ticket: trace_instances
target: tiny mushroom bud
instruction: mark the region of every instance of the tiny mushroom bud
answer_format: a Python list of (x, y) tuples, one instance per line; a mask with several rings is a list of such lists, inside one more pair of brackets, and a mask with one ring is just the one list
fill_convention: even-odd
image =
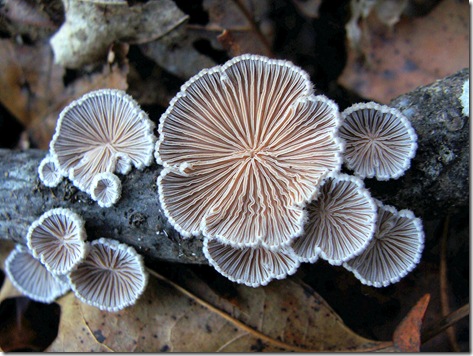
[(411, 211), (407, 210), (402, 210), (398, 212), (393, 206), (384, 206), (381, 202), (377, 201), (378, 209), (378, 214), (375, 233), (374, 237), (366, 249), (358, 256), (344, 263), (344, 267), (353, 272), (356, 277), (364, 284), (376, 287), (382, 287), (397, 282), (415, 268), (420, 260), (422, 251), (424, 246), (424, 234), (421, 220), (415, 217)]
[(45, 213), (30, 225), (27, 236), (27, 243), (34, 256), (40, 260), (48, 270), (55, 274), (65, 274), (70, 272), (86, 255), (86, 245), (85, 243), (86, 235), (84, 227), (84, 222), (80, 216), (69, 209), (58, 208), (50, 210)]
[(408, 119), (398, 110), (387, 106), (371, 102), (355, 104), (342, 112), (342, 122), (339, 133), (341, 138), (345, 141), (345, 148), (344, 159), (348, 168), (361, 178), (370, 178), (375, 177), (379, 180), (398, 179), (410, 166), (410, 161), (415, 155), (417, 144), (417, 136)]
[(261, 247), (232, 248), (232, 246), (221, 243), (217, 240), (209, 240), (207, 237), (204, 241), (203, 251), (210, 264), (220, 273), (232, 281), (252, 287), (257, 287), (266, 285), (273, 279), (283, 279), (288, 275), (294, 274), (299, 266), (299, 262), (297, 257), (289, 246), (277, 252)]
[(287, 61), (270, 59), (254, 55), (243, 55), (234, 58), (223, 65), (204, 70), (186, 82), (161, 118), (159, 128), (160, 138), (156, 145), (155, 155), (158, 163), (164, 166), (158, 181), (159, 200), (165, 214), (176, 229), (185, 237), (203, 235), (234, 247), (264, 247), (277, 251), (302, 233), (305, 216), (303, 206), (315, 194), (322, 179), (326, 174), (340, 169), (342, 145), (337, 136), (339, 114), (337, 105), (322, 95), (315, 96), (307, 73)]
[(119, 199), (121, 195), (121, 183), (118, 177), (114, 174), (110, 172), (103, 172), (96, 175), (93, 180), (91, 184), (91, 196), (93, 200), (97, 201), (100, 207), (109, 207), (116, 203)]
[(153, 132), (154, 124), (147, 115), (132, 98), (123, 91), (110, 89), (101, 89), (87, 94), (67, 106), (61, 113), (58, 120), (56, 130), (50, 145), (50, 153), (60, 169), (63, 175), (68, 176), (78, 188), (90, 194), (91, 185), (94, 178), (98, 173), (109, 172), (127, 173), (132, 165), (140, 169), (151, 164), (153, 157), (153, 153), (155, 138)]
[(23, 294), (33, 300), (45, 303), (51, 303), (57, 298), (65, 294), (70, 288), (67, 281), (60, 280), (62, 276), (58, 276), (51, 273), (40, 261), (35, 258), (27, 248), (21, 245), (17, 245), (15, 249), (11, 252), (5, 261), (5, 270), (8, 277), (14, 286)]
[(41, 162), (38, 168), (38, 172), (40, 179), (45, 186), (50, 187), (56, 187), (61, 181), (63, 177), (57, 165), (49, 153)]
[(375, 226), (377, 206), (360, 179), (344, 174), (340, 174), (327, 179), (321, 187), (319, 195), (312, 203), (307, 206), (309, 218), (305, 228), (305, 233), (294, 241), (293, 247), (302, 262), (315, 262), (319, 256), (334, 265), (340, 265), (345, 261), (361, 253), (373, 237)]
[(132, 247), (112, 239), (101, 238), (91, 242), (90, 250), (84, 261), (73, 271), (69, 275), (69, 279), (71, 287), (77, 297), (85, 303), (107, 311), (116, 312), (128, 306), (133, 305), (145, 289), (147, 282), (147, 276), (142, 258)]

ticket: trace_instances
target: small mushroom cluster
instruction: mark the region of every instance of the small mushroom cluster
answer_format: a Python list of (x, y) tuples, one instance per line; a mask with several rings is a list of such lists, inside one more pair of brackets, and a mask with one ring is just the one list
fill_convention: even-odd
[[(343, 265), (364, 283), (378, 287), (398, 281), (418, 263), (423, 246), (422, 223), (411, 212), (404, 210), (400, 212), (373, 199), (361, 179), (375, 177), (379, 180), (397, 179), (409, 168), (411, 159), (415, 154), (417, 137), (408, 120), (397, 110), (374, 103), (355, 104), (340, 115), (336, 104), (324, 96), (314, 94), (308, 74), (290, 62), (253, 55), (241, 55), (220, 66), (203, 70), (185, 83), (160, 119), (159, 136), (155, 151), (156, 162), (164, 166), (157, 181), (160, 205), (170, 222), (184, 238), (202, 235), (204, 239), (203, 251), (212, 267), (231, 280), (254, 287), (265, 285), (273, 279), (281, 279), (295, 272), (301, 262), (314, 262), (321, 258), (335, 265)], [(340, 173), (342, 161), (355, 176)]]
[(112, 239), (101, 238), (90, 243), (86, 242), (86, 234), (82, 218), (77, 214), (69, 209), (57, 208), (46, 212), (30, 226), (26, 239), (27, 247), (18, 244), (5, 261), (5, 270), (13, 285), (22, 293), (32, 299), (41, 302), (50, 303), (72, 289), (77, 297), (83, 302), (107, 311), (117, 311), (135, 303), (146, 287), (147, 277), (142, 259), (133, 248)]
[(132, 166), (141, 169), (152, 164), (154, 144), (156, 139), (153, 133), (154, 124), (139, 106), (134, 99), (122, 91), (111, 89), (102, 89), (88, 93), (74, 101), (62, 110), (57, 121), (56, 131), (50, 144), (50, 151), (38, 167), (39, 178), (47, 187), (54, 187), (61, 181), (62, 177), (68, 177), (76, 187), (87, 193), (102, 207), (110, 207), (118, 201), (121, 195), (121, 181), (115, 173), (126, 174), (131, 170)]

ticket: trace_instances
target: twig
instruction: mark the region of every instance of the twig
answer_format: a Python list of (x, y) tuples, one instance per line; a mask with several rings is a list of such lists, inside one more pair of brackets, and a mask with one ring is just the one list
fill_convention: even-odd
[(468, 303), (441, 319), (432, 326), (423, 331), (421, 336), (421, 340), (422, 344), (423, 344), (452, 326), (460, 320), (469, 315), (469, 311), (470, 307)]
[[(450, 218), (450, 214), (449, 213), (445, 219), (443, 231), (440, 248), (440, 298), (442, 315), (445, 316), (450, 314), (449, 299), (448, 294), (449, 290), (447, 272), (447, 261), (446, 263), (447, 255), (447, 243)], [(456, 352), (460, 351), (456, 338), (454, 325), (446, 329), (447, 335), (452, 351)]]

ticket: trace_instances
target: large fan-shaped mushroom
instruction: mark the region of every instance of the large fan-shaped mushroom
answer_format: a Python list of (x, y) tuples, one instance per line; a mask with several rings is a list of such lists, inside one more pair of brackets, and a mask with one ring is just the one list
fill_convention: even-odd
[(215, 238), (234, 247), (263, 247), (277, 250), (290, 244), (291, 240), (302, 233), (304, 218), (303, 205), (312, 198), (325, 174), (340, 169), (342, 146), (337, 137), (339, 115), (337, 106), (324, 96), (314, 96), (308, 74), (289, 62), (252, 55), (242, 55), (221, 66), (202, 71), (185, 83), (161, 118), (159, 129), (160, 135), (155, 154), (157, 161), (164, 166), (158, 181), (160, 203), (168, 219), (184, 237), (202, 234), (207, 237)]

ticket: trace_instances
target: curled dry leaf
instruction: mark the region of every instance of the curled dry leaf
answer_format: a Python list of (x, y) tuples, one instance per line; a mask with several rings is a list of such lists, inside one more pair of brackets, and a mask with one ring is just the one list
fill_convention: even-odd
[[(182, 79), (188, 79), (202, 69), (211, 67), (217, 64), (214, 58), (210, 58), (204, 52), (220, 53), (224, 57), (226, 51), (229, 56), (236, 56), (246, 53), (259, 54), (271, 57), (272, 36), (271, 32), (272, 24), (268, 18), (271, 3), (267, 0), (243, 0), (222, 2), (215, 0), (204, 0), (202, 6), (208, 14), (209, 21), (206, 25), (196, 24), (189, 24), (185, 27), (178, 28), (158, 40), (140, 45), (140, 47), (144, 54), (153, 60), (160, 66)], [(254, 19), (259, 19), (257, 23)]]
[(256, 289), (243, 286), (236, 286), (238, 297), (237, 303), (218, 296), (201, 280), (190, 272), (180, 273), (192, 285), (191, 289), (198, 292), (200, 298), (175, 285), (171, 285), (155, 278), (151, 278), (147, 289), (136, 305), (114, 314), (107, 313), (81, 303), (71, 293), (58, 301), (62, 307), (60, 331), (57, 338), (48, 350), (52, 352), (76, 351), (94, 351), (147, 352), (154, 351), (190, 352), (198, 350), (202, 352), (221, 351), (229, 352), (272, 351), (293, 351), (312, 350), (323, 351), (348, 350), (359, 351), (384, 347), (386, 343), (366, 339), (349, 330), (325, 301), (308, 287), (291, 280), (273, 282), (268, 286)]
[(347, 63), (338, 80), (341, 85), (355, 91), (362, 97), (369, 98), (382, 103), (387, 103), (396, 96), (411, 91), (419, 86), (424, 85), (469, 66), (469, 12), (468, 3), (452, 0), (444, 0), (432, 12), (423, 17), (408, 19), (403, 19), (391, 29), (377, 20), (376, 16), (367, 17), (365, 23), (369, 35), (364, 37), (360, 44), (365, 62), (361, 60), (356, 49), (349, 50)]
[(31, 139), (38, 148), (47, 149), (54, 132), (59, 112), (73, 100), (90, 91), (101, 88), (127, 89), (128, 62), (122, 59), (128, 50), (127, 46), (122, 45), (113, 47), (112, 50), (116, 52), (117, 61), (111, 64), (104, 65), (102, 69), (91, 74), (82, 76), (66, 86), (63, 80), (65, 73), (64, 68), (54, 63), (52, 53), (48, 43), (37, 44), (33, 46), (17, 44), (7, 39), (0, 39), (0, 85), (2, 89), (0, 93), (0, 101), (19, 122), (26, 128)]

